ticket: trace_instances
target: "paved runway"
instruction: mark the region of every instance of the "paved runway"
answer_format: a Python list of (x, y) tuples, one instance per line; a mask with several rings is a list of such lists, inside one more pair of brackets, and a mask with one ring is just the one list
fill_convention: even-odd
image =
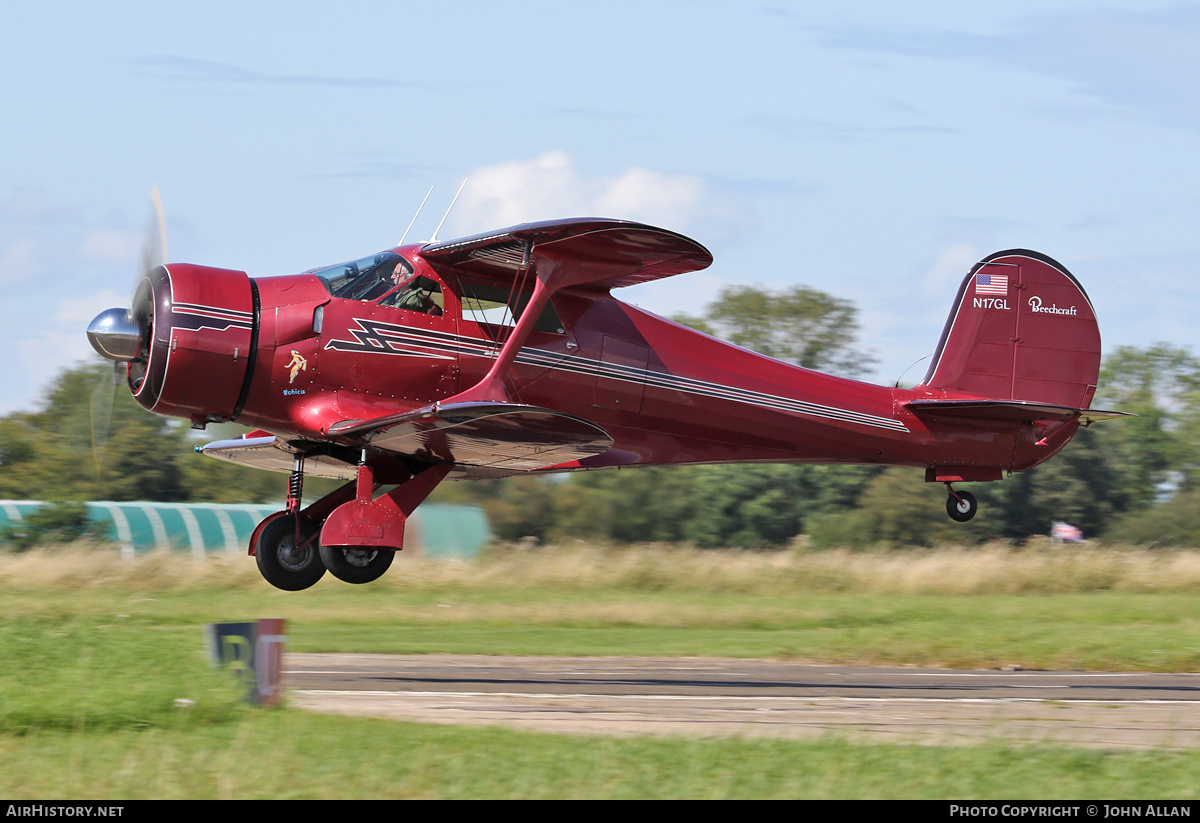
[(656, 733), (810, 738), (829, 737), (949, 744), (998, 740), (1125, 748), (1200, 749), (1200, 674), (928, 670), (904, 668), (865, 668), (754, 660), (679, 658), (573, 658), (413, 655), (288, 654), (284, 678), (294, 705), (313, 710), (442, 723), (496, 724), (538, 731), (619, 734)]

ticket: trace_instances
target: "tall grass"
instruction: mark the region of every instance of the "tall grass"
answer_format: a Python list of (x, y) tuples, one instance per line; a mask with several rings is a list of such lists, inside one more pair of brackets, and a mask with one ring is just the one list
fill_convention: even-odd
[[(812, 552), (797, 550), (768, 552), (702, 550), (671, 545), (601, 546), (580, 543), (563, 546), (532, 547), (515, 545), (496, 545), (479, 560), (468, 562), (438, 560), (400, 553), (392, 571), (374, 586), (397, 588), (493, 588), (498, 586), (549, 587), (568, 590), (677, 591), (778, 595), (804, 591), (874, 594), (942, 595), (1059, 594), (1105, 591), (1133, 593), (1200, 593), (1200, 552), (1117, 548), (1078, 548), (1039, 544), (1017, 549), (1003, 545), (866, 553), (843, 550)], [(116, 587), (132, 591), (173, 591), (217, 586), (227, 589), (258, 588), (262, 583), (251, 557), (214, 554), (197, 561), (188, 555), (158, 552), (123, 560), (109, 546), (81, 543), (0, 556), (0, 576), (8, 589), (92, 590)]]
[(671, 546), (601, 547), (581, 546), (496, 552), (475, 568), (437, 571), (493, 583), (502, 578), (578, 588), (679, 589), (713, 592), (780, 594), (798, 591), (930, 595), (1084, 593), (1102, 590), (1128, 592), (1200, 592), (1200, 553), (1137, 550), (1066, 549), (1049, 546), (1021, 549), (999, 546), (864, 553), (846, 550), (759, 552), (698, 550)]
[(814, 660), (839, 663), (991, 668), (999, 666), (1057, 669), (1196, 671), (1200, 664), (1200, 555), (1192, 552), (1000, 547), (881, 553), (705, 551), (674, 546), (605, 547), (576, 545), (544, 548), (497, 547), (475, 563), (447, 562), (402, 554), (380, 582), (352, 587), (329, 576), (304, 592), (280, 592), (261, 579), (251, 557), (216, 556), (197, 561), (186, 555), (161, 553), (125, 560), (108, 548), (71, 547), (0, 556), (5, 595), (0, 600), (0, 620), (30, 617), (51, 621), (145, 622), (160, 631), (197, 631), (204, 623), (270, 617), (289, 619), (289, 649), (312, 652), (765, 657)]

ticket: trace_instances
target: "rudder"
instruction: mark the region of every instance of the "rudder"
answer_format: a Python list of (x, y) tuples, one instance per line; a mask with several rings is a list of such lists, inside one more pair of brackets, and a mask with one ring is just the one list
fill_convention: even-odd
[(977, 264), (964, 280), (922, 387), (1002, 400), (1030, 401), (1087, 410), (1095, 392), (1100, 363), (1100, 336), (1092, 304), (1082, 286), (1061, 264), (1038, 252), (1016, 249), (994, 253)]

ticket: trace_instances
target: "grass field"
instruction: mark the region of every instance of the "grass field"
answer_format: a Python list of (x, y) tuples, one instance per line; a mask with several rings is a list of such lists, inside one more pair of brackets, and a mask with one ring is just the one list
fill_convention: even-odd
[(1192, 798), (1200, 780), (1200, 754), (1157, 752), (1108, 752), (1005, 746), (940, 747), (699, 739), (584, 738), (315, 716), (291, 709), (257, 710), (242, 706), (234, 686), (205, 662), (201, 627), (210, 622), (280, 616), (289, 619), (289, 648), (298, 651), (584, 655), (713, 655), (936, 666), (1179, 671), (1200, 670), (1200, 556), (1190, 553), (1033, 548), (879, 554), (699, 552), (667, 547), (498, 550), (476, 564), (442, 563), (401, 556), (383, 581), (355, 588), (327, 578), (306, 593), (283, 593), (262, 582), (250, 558), (159, 555), (125, 561), (109, 550), (60, 549), (1, 556), (0, 641), (0, 797), (23, 798), (659, 797)]

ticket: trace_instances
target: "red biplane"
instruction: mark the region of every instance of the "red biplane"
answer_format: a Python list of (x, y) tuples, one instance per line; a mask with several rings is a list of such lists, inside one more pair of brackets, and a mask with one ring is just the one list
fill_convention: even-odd
[[(813, 372), (725, 343), (612, 298), (610, 290), (705, 268), (713, 260), (705, 247), (679, 234), (637, 223), (602, 219), (571, 219), (527, 224), (465, 239), (402, 246), (356, 261), (289, 276), (250, 278), (245, 272), (178, 264), (158, 266), (141, 279), (130, 309), (111, 309), (96, 317), (87, 334), (99, 353), (127, 365), (128, 386), (139, 403), (151, 412), (188, 418), (196, 428), (232, 420), (257, 428), (241, 438), (204, 445), (198, 451), (225, 460), (290, 473), (287, 507), (258, 524), (249, 546), (264, 577), (279, 589), (304, 590), (328, 571), (346, 582), (363, 583), (380, 577), (402, 546), (406, 518), (443, 479), (686, 463), (812, 462), (900, 465), (924, 469), (926, 481), (946, 483), (949, 515), (960, 522), (975, 515), (976, 501), (951, 483), (990, 480), (1037, 465), (1063, 448), (1080, 425), (1117, 414), (1089, 409), (1100, 365), (1100, 337), (1090, 300), (1074, 277), (1049, 257), (1025, 250), (1000, 251), (977, 264), (965, 278), (925, 379), (913, 389), (883, 387)], [(346, 479), (345, 486), (305, 507), (300, 500), (305, 474)]]

